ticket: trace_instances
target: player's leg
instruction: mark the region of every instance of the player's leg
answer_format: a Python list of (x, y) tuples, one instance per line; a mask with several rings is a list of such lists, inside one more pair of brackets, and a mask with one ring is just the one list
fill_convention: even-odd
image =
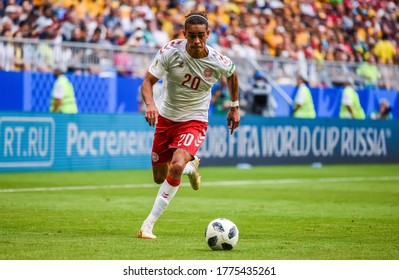
[(162, 184), (165, 180), (168, 172), (169, 164), (170, 163), (167, 163), (159, 165), (155, 165), (152, 167), (153, 175), (153, 179), (156, 184)]
[(190, 183), (191, 187), (195, 190), (197, 190), (200, 188), (201, 178), (199, 171), (200, 159), (196, 156), (194, 156), (194, 159), (187, 163), (183, 171), (183, 174), (188, 176)]
[(163, 212), (175, 194), (177, 190), (171, 188), (169, 183), (166, 181), (168, 170), (168, 163), (157, 165), (153, 165), (153, 176), (154, 182), (161, 185), (159, 189), (152, 208), (150, 213), (143, 223), (139, 232), (138, 237), (148, 239), (154, 239), (157, 237), (152, 233), (154, 225)]
[[(153, 176), (154, 182), (158, 184), (163, 184), (166, 180), (167, 175), (168, 171), (169, 162), (172, 158), (173, 154), (169, 147), (168, 132), (168, 128), (173, 124), (168, 120), (159, 116), (158, 122), (154, 136), (152, 152), (152, 166)], [(168, 203), (165, 197), (162, 196), (164, 189), (161, 185), (159, 189), (156, 197), (151, 211), (147, 218), (144, 221), (139, 232), (138, 237), (141, 238), (151, 239), (155, 239), (156, 237), (152, 232), (155, 223), (166, 207)]]
[(189, 152), (183, 149), (178, 148), (174, 151), (173, 156), (168, 169), (167, 177), (171, 177), (175, 180), (181, 180), (181, 176), (186, 167), (191, 161), (193, 157)]
[(183, 171), (183, 174), (187, 175), (189, 179), (191, 186), (194, 190), (199, 190), (201, 182), (201, 177), (199, 172), (199, 168), (200, 160), (196, 155), (201, 145), (205, 139), (206, 132), (207, 128), (207, 123), (198, 121), (191, 121), (183, 125), (181, 129), (182, 129), (184, 137), (178, 142), (176, 147), (180, 147), (184, 149), (189, 152), (192, 156), (191, 161), (188, 162)]
[[(167, 169), (167, 173), (166, 177), (164, 181), (161, 185), (156, 198), (152, 209), (149, 215), (143, 224), (138, 235), (139, 238), (154, 239), (157, 237), (152, 233), (154, 225), (159, 218), (167, 207), (175, 195), (177, 191), (180, 184), (182, 172), (187, 163), (193, 158), (187, 151), (180, 149), (176, 149), (174, 153), (171, 161)], [(156, 167), (152, 169), (161, 173), (162, 167)], [(154, 176), (155, 177), (157, 173), (155, 171)]]
[[(168, 172), (169, 164), (170, 163), (166, 163), (161, 165), (153, 166), (152, 170), (153, 172), (153, 178), (154, 182), (158, 184), (162, 184), (165, 180)], [(183, 175), (188, 175), (190, 178), (190, 175), (195, 174), (195, 178), (199, 176), (198, 168), (200, 163), (200, 159), (196, 156), (195, 156), (188, 162), (183, 170)]]
[(152, 158), (153, 171), (154, 181), (158, 183), (162, 182), (150, 214), (144, 222), (138, 236), (142, 238), (154, 239), (156, 238), (152, 231), (155, 223), (161, 215), (175, 195), (178, 189), (183, 171), (188, 166), (186, 172), (195, 179), (189, 181), (195, 189), (199, 189), (200, 177), (198, 171), (199, 159), (194, 156), (205, 138), (205, 134), (207, 127), (207, 123), (198, 121), (192, 121), (184, 123), (174, 123), (161, 117), (158, 120), (157, 129), (154, 138)]

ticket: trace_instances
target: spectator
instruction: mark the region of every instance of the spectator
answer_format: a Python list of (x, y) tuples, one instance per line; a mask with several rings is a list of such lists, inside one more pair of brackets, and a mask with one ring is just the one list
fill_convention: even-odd
[[(101, 28), (97, 27), (93, 32), (93, 33), (90, 40), (89, 39), (89, 43), (96, 44), (100, 44), (102, 40), (102, 32)], [(105, 36), (104, 37), (105, 39)]]
[[(143, 1), (68, 0), (58, 1), (26, 1), (2, 1), (9, 4), (0, 8), (0, 31), (2, 36), (13, 36), (18, 29), (20, 22), (27, 20), (31, 25), (31, 31), (29, 35), (23, 32), (23, 38), (37, 38), (51, 22), (60, 22), (64, 41), (70, 41), (72, 31), (79, 27), (84, 31), (83, 25), (87, 27), (87, 34), (83, 33), (83, 42), (90, 42), (97, 27), (101, 26), (101, 39), (107, 38), (115, 45), (122, 45), (137, 30), (145, 31), (144, 38), (145, 42), (144, 47), (156, 49), (162, 46), (168, 40), (183, 37), (182, 16), (192, 9), (206, 8), (214, 28), (208, 43), (222, 53), (230, 55), (236, 53), (243, 57), (258, 55), (286, 58), (292, 60), (303, 60), (354, 62), (362, 63), (365, 53), (374, 52), (380, 63), (387, 63), (392, 59), (394, 64), (399, 64), (398, 1), (362, 1), (358, 0), (334, 1), (301, 1), (297, 0), (287, 1), (235, 1), (231, 2), (211, 0), (207, 1), (151, 1), (147, 4)], [(295, 71), (288, 72), (286, 68), (283, 73), (289, 73), (291, 79), (295, 80)], [(324, 81), (328, 84), (332, 81)], [(313, 85), (313, 75), (311, 79)], [(372, 84), (376, 82), (366, 82)]]
[(297, 90), (294, 101), (294, 105), (293, 116), (296, 118), (315, 118), (316, 116), (314, 105), (311, 93), (308, 87), (308, 82), (307, 78), (303, 75), (298, 75), (297, 78)]
[(25, 20), (21, 21), (20, 20), (19, 26), (19, 30), (18, 30), (21, 34), (22, 38), (29, 38), (31, 36), (32, 26), (30, 22), (31, 21)]
[(19, 7), (15, 5), (8, 5), (5, 9), (5, 15), (0, 21), (0, 28), (2, 25), (2, 29), (0, 29), (2, 33), (8, 31), (12, 32), (11, 33), (11, 34), (15, 33), (18, 29), (17, 23), (18, 25), (19, 11)]
[(150, 30), (153, 35), (153, 37), (155, 40), (155, 46), (156, 48), (160, 48), (168, 43), (169, 39), (169, 35), (163, 29), (163, 25), (162, 21), (156, 20), (156, 23), (154, 28)]
[(122, 51), (115, 54), (114, 55), (113, 59), (113, 63), (117, 70), (118, 75), (127, 77), (132, 76), (134, 68), (132, 57), (132, 56), (128, 51), (128, 45), (127, 45), (122, 48)]
[(39, 30), (43, 30), (45, 28), (52, 25), (54, 23), (53, 18), (53, 14), (52, 5), (50, 4), (45, 4), (42, 8), (42, 14), (36, 21), (36, 25)]
[(50, 32), (42, 32), (39, 38), (42, 40), (39, 45), (38, 48), (37, 58), (40, 62), (37, 66), (37, 70), (40, 71), (47, 72), (51, 72), (54, 66), (54, 50), (50, 44), (46, 41), (50, 41), (54, 38), (54, 34)]
[(77, 0), (77, 3), (75, 3), (75, 8), (79, 18), (84, 19), (87, 17), (88, 13), (88, 8), (86, 2), (85, 2), (81, 0)]
[(381, 75), (381, 77), (379, 85), (380, 88), (384, 88), (388, 90), (398, 90), (399, 88), (399, 81), (397, 77), (397, 72), (395, 72), (395, 70), (392, 59), (388, 59), (385, 64), (381, 64), (380, 63), (379, 68)]
[(144, 35), (144, 31), (140, 29), (137, 29), (130, 37), (127, 42), (127, 44), (129, 47), (138, 48), (147, 48), (148, 46), (145, 40)]
[(352, 86), (353, 82), (351, 78), (346, 78), (344, 82), (344, 87), (341, 99), (341, 107), (339, 116), (343, 119), (365, 119), (365, 114), (363, 109), (360, 103), (359, 96)]
[(391, 108), (387, 99), (383, 98), (384, 99), (381, 99), (378, 110), (371, 113), (371, 119), (376, 119), (374, 120), (381, 119), (392, 119), (392, 112)]
[(21, 22), (27, 20), (29, 16), (29, 15), (32, 11), (33, 10), (33, 6), (30, 1), (24, 0), (26, 1), (22, 1), (21, 8), (21, 12), (19, 17), (19, 21)]
[[(346, 59), (353, 60), (350, 54), (354, 52), (354, 48), (361, 49), (373, 47), (383, 33), (382, 42), (392, 44), (395, 39), (397, 27), (398, 10), (394, 2), (360, 1), (301, 1), (297, 0), (289, 1), (237, 1), (222, 4), (216, 1), (209, 1), (197, 3), (193, 1), (184, 1), (177, 3), (165, 3), (151, 2), (147, 5), (142, 5), (142, 1), (135, 1), (134, 5), (128, 1), (105, 1), (83, 0), (67, 1), (63, 0), (51, 5), (54, 1), (34, 1), (34, 6), (43, 8), (37, 23), (40, 28), (49, 24), (54, 18), (48, 15), (56, 13), (58, 19), (65, 19), (63, 30), (64, 38), (69, 40), (70, 34), (79, 24), (76, 20), (85, 21), (89, 32), (89, 38), (97, 25), (88, 24), (89, 18), (104, 17), (101, 24), (113, 29), (122, 27), (127, 37), (138, 28), (145, 29), (144, 21), (161, 21), (163, 25), (163, 30), (169, 34), (169, 39), (181, 37), (181, 19), (183, 14), (194, 7), (199, 8), (207, 8), (210, 16), (210, 21), (218, 25), (229, 25), (234, 29), (241, 29), (243, 34), (250, 34), (250, 41), (258, 51), (257, 44), (268, 42), (268, 51), (271, 56), (278, 56), (285, 55), (291, 46), (287, 44), (282, 45), (280, 36), (281, 30), (291, 38), (296, 48), (300, 50), (305, 47), (306, 58), (320, 59), (322, 52), (317, 44), (312, 43), (312, 37), (317, 34), (322, 35), (328, 34), (326, 38), (334, 51), (344, 48), (343, 52), (347, 54)], [(22, 10), (20, 20), (25, 20), (30, 1), (16, 1), (21, 4)], [(356, 42), (357, 36), (361, 42), (365, 42), (366, 46), (351, 45), (348, 50), (345, 42)], [(381, 49), (379, 42), (375, 47), (377, 56), (391, 55)], [(2, 9), (11, 11), (17, 4), (9, 4)], [(330, 46), (325, 44), (320, 36), (320, 43), (326, 51)], [(344, 58), (342, 51), (338, 50), (338, 59)], [(241, 32), (233, 32), (232, 36), (238, 38)], [(340, 41), (345, 36), (344, 44), (336, 42)], [(102, 39), (104, 39), (104, 31), (102, 27)], [(177, 26), (179, 32), (173, 33)], [(85, 38), (86, 42), (91, 39)]]
[(76, 12), (73, 8), (70, 8), (67, 14), (66, 15), (66, 20), (63, 25), (63, 31), (62, 33), (64, 40), (68, 40), (67, 41), (71, 39), (73, 30), (74, 30), (80, 26), (80, 22), (81, 22)]
[(116, 29), (116, 28), (121, 26), (121, 19), (118, 15), (118, 8), (114, 6), (110, 6), (108, 11), (104, 16), (104, 24), (105, 24), (107, 28)]
[[(75, 46), (71, 48), (70, 47), (71, 55), (70, 53), (71, 59), (71, 64), (69, 65), (72, 65), (69, 70), (73, 71), (77, 73), (82, 73), (84, 70), (84, 68), (80, 66), (82, 60), (85, 56), (84, 49), (79, 46)], [(79, 27), (75, 28), (72, 32), (71, 35), (70, 42), (79, 43), (84, 43), (85, 41), (85, 28), (86, 27), (82, 26), (83, 28)]]
[(378, 84), (378, 80), (381, 76), (379, 71), (376, 65), (375, 56), (371, 53), (366, 54), (367, 61), (363, 62), (356, 70), (356, 74), (361, 78), (362, 78), (365, 86), (368, 87), (376, 87)]
[(101, 14), (99, 14), (91, 19), (87, 24), (88, 33), (88, 37), (91, 37), (96, 29), (101, 31), (101, 39), (105, 39), (106, 35), (107, 28), (105, 25), (104, 20), (104, 16)]
[(394, 46), (388, 39), (388, 34), (384, 33), (381, 40), (379, 40), (373, 49), (373, 50), (375, 54), (380, 60), (379, 61), (383, 64), (387, 64), (385, 63), (389, 60), (393, 60), (393, 59), (396, 54), (396, 50)]
[[(148, 47), (153, 48), (157, 45), (155, 35), (157, 34), (154, 34), (155, 29), (155, 25), (152, 23), (154, 22), (149, 19), (145, 19), (145, 21), (146, 27), (145, 27), (143, 36), (145, 41), (148, 46)], [(159, 46), (162, 47), (163, 45)]]

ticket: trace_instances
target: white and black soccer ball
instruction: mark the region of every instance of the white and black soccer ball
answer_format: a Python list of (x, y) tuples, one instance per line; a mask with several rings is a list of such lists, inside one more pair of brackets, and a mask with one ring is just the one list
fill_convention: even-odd
[(223, 218), (217, 218), (209, 223), (206, 229), (205, 234), (205, 240), (209, 247), (213, 250), (231, 250), (237, 245), (239, 234), (238, 228), (231, 220)]

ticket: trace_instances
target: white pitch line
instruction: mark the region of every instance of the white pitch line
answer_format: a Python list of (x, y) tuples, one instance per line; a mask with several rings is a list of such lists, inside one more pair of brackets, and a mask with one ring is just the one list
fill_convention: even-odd
[(65, 191), (84, 190), (88, 190), (109, 189), (124, 189), (143, 188), (154, 187), (155, 185), (156, 184), (151, 184), (145, 183), (147, 184), (128, 184), (114, 185), (92, 186), (70, 186), (50, 187), (28, 188), (3, 189), (0, 190), (0, 193), (22, 192), (32, 192), (53, 191)]
[[(389, 181), (399, 181), (399, 176), (381, 176), (377, 177), (341, 177), (319, 178), (301, 178), (281, 179), (259, 180), (221, 181), (202, 182), (201, 186), (234, 186), (257, 185), (266, 185), (289, 184), (312, 183), (326, 183), (349, 182), (364, 182), (368, 181), (372, 182)], [(114, 185), (92, 186), (70, 186), (50, 187), (26, 188), (0, 189), (0, 193), (30, 192), (64, 191), (90, 190), (107, 189), (128, 189), (145, 188), (156, 187), (156, 184), (144, 183), (142, 184), (126, 184)], [(188, 183), (183, 183), (182, 186), (188, 186)]]

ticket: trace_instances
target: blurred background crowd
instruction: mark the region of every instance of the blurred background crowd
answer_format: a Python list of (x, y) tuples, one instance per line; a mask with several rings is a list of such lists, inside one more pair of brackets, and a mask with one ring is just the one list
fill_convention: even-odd
[[(120, 0), (0, 0), (0, 69), (13, 71), (26, 70), (50, 72), (60, 65), (68, 65), (68, 72), (101, 74), (108, 73), (131, 77), (143, 77), (156, 51), (172, 39), (183, 38), (185, 15), (194, 10), (207, 11), (211, 32), (207, 43), (220, 52), (232, 58), (240, 71), (240, 85), (244, 91), (249, 93), (248, 108), (255, 113), (271, 116), (276, 106), (276, 101), (264, 103), (266, 99), (258, 100), (254, 92), (259, 91), (261, 96), (270, 95), (271, 88), (266, 81), (284, 85), (297, 85), (298, 74), (305, 78), (307, 85), (317, 87), (329, 87), (340, 86), (349, 78), (356, 84), (365, 87), (399, 91), (399, 1), (357, 0), (215, 0)], [(225, 82), (221, 79), (213, 91), (215, 109), (224, 112), (228, 103)], [(274, 90), (279, 87), (273, 84)]]
[(47, 1), (33, 0), (2, 0), (0, 4), (0, 33), (2, 37), (36, 38), (61, 42), (81, 42), (107, 44), (140, 48), (159, 48), (169, 40), (183, 37), (182, 32), (185, 14), (194, 9), (207, 10), (212, 31), (208, 44), (229, 55), (244, 56), (248, 58), (259, 56), (277, 57), (293, 59), (303, 58), (320, 61), (335, 61), (360, 62), (371, 59), (379, 64), (399, 64), (399, 1), (355, 0), (261, 0), (255, 1), (236, 0), (232, 1), (218, 0), (204, 0), (198, 1), (180, 0), (124, 0), (120, 1), (108, 0), (52, 0)]

